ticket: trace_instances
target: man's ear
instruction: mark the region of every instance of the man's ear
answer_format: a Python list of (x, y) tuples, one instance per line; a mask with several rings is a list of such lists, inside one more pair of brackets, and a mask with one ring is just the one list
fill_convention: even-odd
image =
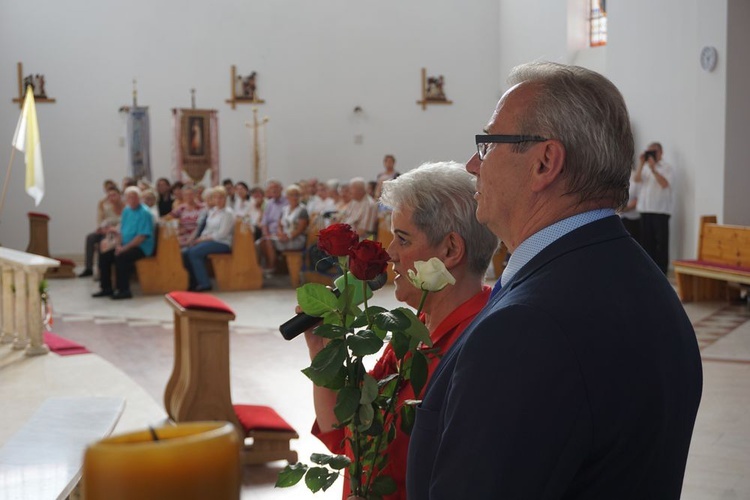
[(463, 238), (455, 232), (451, 231), (443, 240), (441, 251), (441, 259), (448, 270), (449, 270), (457, 266), (464, 258), (466, 254), (466, 244)]
[(536, 159), (537, 163), (532, 172), (532, 191), (537, 192), (543, 191), (553, 184), (561, 175), (565, 161), (566, 154), (564, 146), (560, 141), (554, 140), (549, 140), (544, 143), (539, 155)]

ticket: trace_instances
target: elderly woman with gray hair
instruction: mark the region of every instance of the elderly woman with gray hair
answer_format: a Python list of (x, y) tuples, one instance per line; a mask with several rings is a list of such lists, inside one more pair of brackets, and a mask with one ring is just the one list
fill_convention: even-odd
[[(406, 271), (414, 268), (414, 261), (426, 261), (434, 257), (439, 258), (456, 280), (455, 284), (428, 295), (424, 305), (422, 319), (430, 332), (435, 352), (429, 355), (428, 377), (431, 377), (439, 361), (486, 303), (491, 289), (483, 284), (483, 277), (499, 241), (485, 226), (476, 221), (475, 180), (458, 162), (425, 164), (392, 180), (384, 182), (380, 201), (392, 209), (391, 226), (393, 240), (387, 249), (395, 272), (395, 297), (413, 308), (418, 308), (422, 292), (410, 283)], [(312, 431), (333, 453), (346, 454), (344, 429), (336, 428), (337, 420), (333, 411), (336, 401), (335, 392), (314, 385), (314, 404), (317, 418)], [(382, 497), (389, 500), (406, 499), (405, 485), (406, 465), (409, 436), (400, 429), (386, 451), (390, 459), (384, 473), (392, 477), (397, 485), (397, 493)], [(395, 354), (389, 345), (371, 373), (378, 381), (397, 371)], [(311, 359), (324, 347), (324, 339), (307, 332), (306, 337)], [(419, 399), (409, 384), (404, 384), (399, 393), (397, 407), (402, 406), (406, 400)], [(349, 491), (348, 478), (343, 491)]]

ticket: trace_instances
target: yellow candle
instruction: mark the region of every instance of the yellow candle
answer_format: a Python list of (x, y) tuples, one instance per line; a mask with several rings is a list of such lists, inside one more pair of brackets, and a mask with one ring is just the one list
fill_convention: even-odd
[(238, 500), (240, 496), (241, 471), (240, 466), (240, 445), (237, 433), (233, 425), (227, 422), (191, 422), (153, 429), (159, 441), (155, 441), (151, 429), (111, 437), (90, 445), (85, 452), (82, 479), (84, 500), (184, 500), (195, 499)]

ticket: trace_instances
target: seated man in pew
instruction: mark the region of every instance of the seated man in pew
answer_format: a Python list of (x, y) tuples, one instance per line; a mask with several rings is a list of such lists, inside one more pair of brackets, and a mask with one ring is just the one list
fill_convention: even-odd
[(207, 193), (207, 198), (213, 198), (208, 204), (211, 208), (206, 216), (205, 226), (199, 234), (189, 241), (182, 251), (183, 263), (189, 274), (189, 289), (195, 291), (207, 291), (212, 289), (206, 265), (207, 255), (219, 253), (231, 253), (234, 224), (234, 216), (231, 210), (227, 206), (227, 194), (223, 187), (217, 186)]
[[(141, 194), (139, 189), (133, 185), (125, 189), (126, 206), (122, 213), (120, 228), (108, 228), (106, 237), (100, 243), (99, 271), (100, 277), (100, 291), (92, 294), (92, 297), (103, 297), (108, 296), (115, 300), (132, 298), (129, 281), (136, 260), (152, 255), (155, 244), (153, 219), (150, 211), (141, 201)], [(112, 269), (114, 265), (116, 274), (115, 287), (112, 286)]]

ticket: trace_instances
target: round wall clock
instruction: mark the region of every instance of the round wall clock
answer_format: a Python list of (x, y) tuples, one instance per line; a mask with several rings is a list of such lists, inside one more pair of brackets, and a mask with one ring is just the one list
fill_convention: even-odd
[(714, 70), (716, 66), (718, 58), (718, 53), (716, 48), (711, 46), (706, 46), (701, 50), (700, 59), (701, 66), (705, 71), (710, 72)]

